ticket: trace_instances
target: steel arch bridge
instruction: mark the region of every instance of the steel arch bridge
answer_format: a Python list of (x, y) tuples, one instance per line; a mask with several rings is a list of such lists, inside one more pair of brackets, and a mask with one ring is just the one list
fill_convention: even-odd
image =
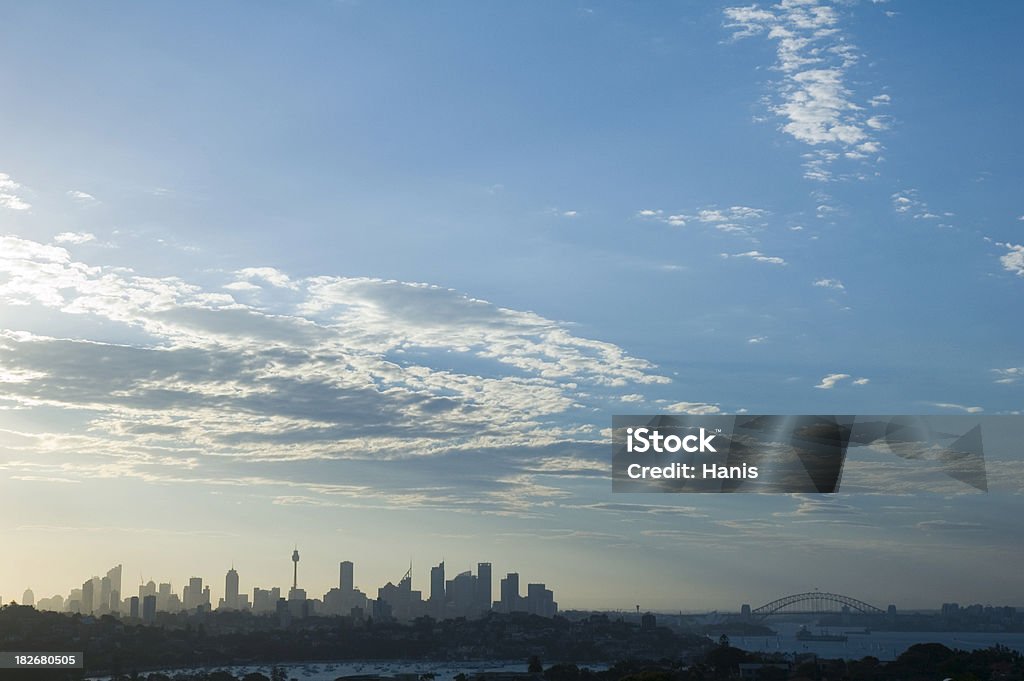
[(877, 615), (885, 614), (883, 610), (851, 597), (839, 594), (815, 591), (787, 596), (777, 599), (751, 611), (752, 616), (766, 617), (775, 614), (815, 614), (838, 613), (845, 607), (864, 614)]

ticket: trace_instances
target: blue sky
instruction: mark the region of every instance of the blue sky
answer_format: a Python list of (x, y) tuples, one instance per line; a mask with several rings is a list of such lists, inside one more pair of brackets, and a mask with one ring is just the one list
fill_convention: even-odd
[(607, 431), (614, 413), (1019, 413), (1024, 403), (1021, 296), (1024, 291), (1024, 203), (1021, 199), (1021, 5), (995, 2), (969, 12), (952, 3), (783, 1), (777, 4), (509, 3), (24, 3), (5, 6), (0, 45), (0, 480), (3, 532), (24, 554), (0, 567), (0, 594), (49, 596), (123, 561), (127, 573), (176, 584), (197, 573), (215, 583), (234, 561), (245, 589), (287, 583), (291, 545), (299, 543), (311, 593), (333, 586), (338, 560), (355, 560), (357, 584), (372, 592), (415, 560), (418, 584), (441, 558), (461, 570), (481, 559), (553, 587), (563, 607), (727, 608), (820, 586), (870, 601), (930, 606), (942, 599), (1024, 604), (1012, 566), (1021, 560), (1022, 460), (1011, 450), (990, 461), (993, 491), (985, 496), (933, 481), (882, 495), (681, 498), (610, 494)]

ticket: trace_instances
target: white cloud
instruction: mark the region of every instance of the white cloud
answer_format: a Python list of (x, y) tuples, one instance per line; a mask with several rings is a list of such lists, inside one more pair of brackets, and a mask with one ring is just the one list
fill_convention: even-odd
[(1006, 271), (1016, 274), (1018, 276), (1024, 277), (1024, 245), (1006, 243), (1001, 245), (1008, 249), (1009, 252), (1000, 257), (1000, 261)]
[(843, 373), (833, 373), (822, 378), (820, 383), (813, 387), (820, 389), (832, 389), (838, 382), (851, 377), (849, 374)]
[(853, 379), (853, 384), (858, 386), (862, 385), (866, 385), (870, 383), (870, 379), (862, 377), (854, 380)]
[(248, 277), (288, 289), (288, 302), (267, 308), (244, 305), (230, 296), (173, 277), (153, 278), (126, 269), (77, 262), (65, 248), (7, 235), (0, 238), (0, 301), (8, 305), (39, 306), (74, 320), (73, 328), (90, 329), (89, 319), (103, 322), (104, 339), (120, 328), (132, 342), (120, 344), (90, 338), (64, 339), (0, 329), (0, 377), (4, 382), (0, 405), (26, 410), (55, 408), (84, 420), (81, 434), (51, 433), (38, 446), (73, 454), (78, 462), (97, 458), (97, 473), (108, 465), (143, 476), (138, 461), (165, 460), (177, 470), (201, 465), (197, 456), (259, 460), (411, 457), (512, 447), (528, 450), (599, 442), (596, 426), (568, 414), (605, 405), (633, 386), (670, 383), (652, 364), (609, 343), (574, 335), (569, 326), (530, 312), (508, 309), (430, 284), (328, 276), (296, 280), (273, 268), (240, 269), (241, 280), (225, 283), (228, 291), (252, 290)]
[(55, 243), (59, 243), (80, 244), (95, 240), (96, 238), (94, 234), (81, 232), (63, 232), (56, 235), (53, 239)]
[(957, 410), (972, 414), (976, 413), (980, 413), (985, 410), (979, 406), (968, 406), (952, 403), (933, 403), (931, 405), (939, 408)]
[(297, 288), (296, 284), (285, 274), (275, 268), (267, 267), (254, 267), (252, 268), (245, 268), (236, 272), (241, 279), (248, 281), (253, 279), (262, 280), (276, 287), (289, 289), (293, 289)]
[(747, 343), (752, 344), (759, 344), (763, 343), (767, 340), (767, 336), (756, 336), (748, 338)]
[(620, 396), (620, 401), (630, 403), (641, 402), (645, 399), (643, 395), (634, 393), (635, 394), (628, 394)]
[(845, 286), (840, 280), (836, 279), (822, 278), (813, 282), (813, 286), (818, 287), (840, 290), (845, 290)]
[(668, 405), (665, 409), (666, 413), (680, 413), (700, 415), (706, 415), (717, 414), (721, 411), (719, 406), (715, 404), (692, 402), (680, 402)]
[(1011, 367), (1003, 369), (995, 369), (991, 370), (997, 375), (995, 382), (1001, 384), (1011, 384), (1019, 382), (1024, 379), (1024, 367)]
[(760, 262), (785, 266), (787, 263), (783, 258), (775, 256), (769, 256), (756, 250), (733, 254), (724, 253), (720, 254), (725, 258), (748, 258)]
[(78, 190), (71, 190), (66, 193), (68, 197), (76, 201), (83, 203), (93, 203), (97, 201), (94, 196), (86, 192)]
[[(725, 8), (726, 27), (733, 30), (733, 40), (762, 34), (776, 43), (776, 69), (782, 73), (782, 80), (776, 84), (776, 100), (771, 110), (783, 120), (781, 130), (798, 141), (818, 149), (806, 163), (805, 178), (827, 182), (834, 178), (827, 166), (840, 157), (836, 150), (848, 152), (846, 158), (863, 158), (864, 150), (854, 151), (858, 146), (869, 142), (875, 150), (881, 147), (870, 136), (872, 132), (882, 129), (883, 119), (863, 114), (865, 107), (856, 103), (854, 94), (847, 82), (848, 71), (859, 59), (858, 51), (841, 29), (839, 13), (832, 5), (821, 4), (816, 0), (784, 0), (765, 9), (756, 5)], [(874, 105), (886, 102), (889, 95), (879, 95), (869, 101)]]
[(677, 227), (686, 226), (690, 221), (713, 226), (720, 231), (729, 232), (749, 233), (752, 229), (764, 226), (764, 218), (769, 214), (768, 210), (739, 205), (725, 208), (713, 206), (701, 208), (692, 213), (667, 214), (663, 209), (646, 209), (638, 211), (637, 217), (660, 222)]
[(577, 217), (578, 213), (577, 211), (573, 210), (562, 211), (562, 216), (570, 218)]
[(21, 189), (21, 185), (15, 181), (6, 173), (0, 173), (0, 208), (6, 208), (10, 210), (23, 211), (31, 209), (31, 204), (26, 201), (19, 195), (17, 190)]

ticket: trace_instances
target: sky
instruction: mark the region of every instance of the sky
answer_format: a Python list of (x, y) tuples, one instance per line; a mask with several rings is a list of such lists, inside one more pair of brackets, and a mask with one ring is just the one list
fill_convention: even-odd
[(428, 589), (428, 569), (443, 559), (451, 575), (489, 560), (496, 580), (510, 570), (553, 589), (562, 609), (729, 610), (820, 587), (881, 606), (934, 607), (945, 601), (1024, 605), (1018, 571), (1024, 553), (1024, 456), (1012, 446), (990, 454), (987, 495), (940, 477), (923, 481), (887, 460), (859, 462), (861, 478), (835, 495), (651, 495), (611, 493), (609, 428), (613, 414), (1019, 414), (1024, 406), (1024, 238), (1021, 3), (787, 0), (776, 3), (315, 2), (4, 3), (0, 39), (0, 526), (11, 560), (0, 561), (0, 598), (62, 594), (121, 562), (128, 596), (138, 579), (184, 583), (202, 575), (220, 597), (224, 573), (234, 564), (244, 590), (290, 585), (292, 548), (300, 548), (299, 583), (315, 596), (337, 585), (339, 560), (355, 562), (355, 584), (371, 595), (413, 566), (414, 588)]

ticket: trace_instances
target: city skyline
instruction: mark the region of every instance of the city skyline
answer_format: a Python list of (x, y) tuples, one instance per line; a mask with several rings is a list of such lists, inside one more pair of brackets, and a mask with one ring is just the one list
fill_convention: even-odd
[(862, 0), (617, 4), (347, 2), (71, 4), (42, 0), (6, 6), (0, 35), (0, 404), (0, 532), (15, 559), (0, 561), (0, 594), (49, 596), (109, 565), (128, 565), (124, 577), (218, 575), (234, 563), (242, 583), (293, 586), (292, 546), (302, 550), (298, 587), (319, 595), (339, 579), (337, 560), (350, 559), (371, 582), (398, 582), (415, 556), (415, 587), (429, 593), (429, 568), (444, 562), (450, 578), (485, 560), (549, 581), (562, 608), (708, 611), (744, 598), (755, 603), (817, 587), (912, 609), (935, 601), (1024, 603), (1017, 567), (1024, 561), (1024, 453), (1018, 441), (984, 441), (987, 494), (872, 446), (850, 449), (837, 495), (612, 493), (610, 429), (615, 414), (960, 414), (998, 417), (1024, 412), (1024, 201), (1021, 197), (1022, 3), (989, 3), (979, 12), (950, 3)]
[(33, 606), (41, 610), (92, 615), (112, 614), (152, 621), (157, 612), (195, 612), (201, 609), (221, 611), (247, 611), (256, 614), (277, 614), (283, 604), (294, 616), (336, 615), (393, 619), (404, 622), (423, 616), (445, 619), (461, 617), (478, 618), (491, 611), (502, 613), (523, 612), (553, 618), (559, 607), (544, 582), (528, 582), (525, 596), (522, 592), (519, 572), (510, 572), (499, 580), (499, 599), (492, 600), (494, 582), (491, 562), (478, 562), (476, 576), (469, 569), (445, 580), (445, 561), (430, 568), (430, 591), (425, 599), (422, 590), (413, 590), (412, 564), (401, 580), (389, 581), (377, 588), (375, 599), (355, 586), (353, 561), (340, 561), (338, 582), (319, 598), (298, 583), (299, 552), (296, 546), (292, 554), (293, 582), (287, 593), (278, 586), (251, 586), (252, 597), (243, 589), (234, 563), (225, 573), (223, 595), (219, 595), (203, 577), (191, 576), (182, 584), (180, 597), (173, 580), (159, 582), (141, 577), (137, 595), (122, 586), (123, 565), (119, 564), (107, 571), (105, 577), (94, 576), (66, 593), (37, 599), (31, 587), (27, 587), (19, 604)]

